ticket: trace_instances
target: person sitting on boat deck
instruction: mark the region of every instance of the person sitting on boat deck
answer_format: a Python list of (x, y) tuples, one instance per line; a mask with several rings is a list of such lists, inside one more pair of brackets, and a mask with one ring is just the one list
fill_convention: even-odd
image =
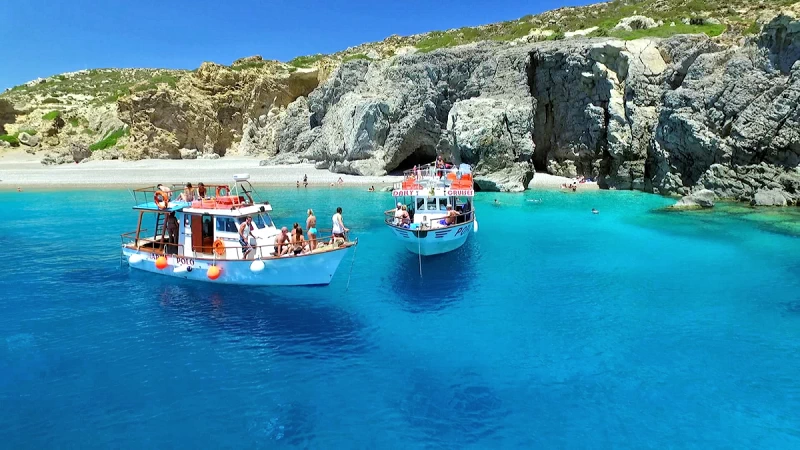
[(447, 205), (446, 210), (447, 208), (447, 214), (444, 220), (446, 226), (447, 225), (451, 225), (455, 224), (458, 213), (454, 210), (453, 209), (451, 205)]
[(177, 254), (178, 235), (179, 229), (179, 224), (176, 217), (174, 212), (169, 212), (166, 218), (165, 228), (169, 235), (165, 253), (170, 254)]
[(333, 237), (331, 241), (332, 245), (336, 240), (337, 238), (341, 239), (346, 240), (346, 234), (350, 230), (344, 226), (342, 214), (343, 211), (341, 207), (337, 207), (336, 212), (332, 217), (332, 231)]
[(298, 228), (300, 227), (298, 222), (293, 223), (293, 227), (290, 233), (290, 241), (293, 241), (294, 237), (297, 232)]
[(197, 191), (199, 199), (202, 199), (206, 197), (206, 189), (203, 182), (199, 182), (198, 184)]
[(404, 228), (408, 228), (410, 226), (411, 220), (410, 215), (407, 209), (407, 205), (402, 205), (401, 211), (402, 210), (401, 218), (401, 223)]
[(239, 234), (239, 242), (242, 248), (243, 259), (248, 259), (248, 253), (255, 250), (251, 244), (251, 238), (255, 241), (255, 237), (252, 232), (253, 231), (252, 216), (247, 216), (244, 222), (241, 223), (238, 230)]
[(291, 240), (291, 251), (295, 256), (300, 254), (304, 252), (305, 246), (305, 241), (303, 236), (303, 232), (302, 228), (298, 226), (295, 230), (296, 231), (293, 236)]
[(157, 190), (164, 192), (167, 196), (167, 201), (171, 200), (171, 193), (172, 193), (170, 188), (163, 184), (158, 184), (157, 186)]
[(308, 217), (306, 223), (307, 230), (308, 236), (309, 247), (310, 251), (315, 250), (317, 246), (317, 234), (318, 232), (316, 228), (316, 218), (312, 209), (308, 209), (307, 213)]
[(287, 254), (289, 250), (289, 246), (288, 243), (289, 239), (288, 230), (286, 227), (282, 227), (280, 233), (275, 237), (274, 246), (274, 252), (275, 256), (281, 256)]
[(195, 193), (192, 185), (189, 181), (188, 183), (186, 183), (184, 191), (180, 194), (179, 198), (181, 201), (188, 202), (192, 202), (195, 198)]

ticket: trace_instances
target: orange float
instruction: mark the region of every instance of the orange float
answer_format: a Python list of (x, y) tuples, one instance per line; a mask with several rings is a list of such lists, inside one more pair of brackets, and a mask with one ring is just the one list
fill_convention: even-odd
[(159, 190), (154, 193), (154, 201), (156, 205), (159, 209), (163, 210), (168, 208), (168, 202), (169, 196), (164, 192)]
[(216, 197), (221, 197), (228, 196), (230, 192), (229, 188), (226, 186), (218, 186), (216, 190)]
[(213, 245), (213, 249), (214, 253), (218, 256), (222, 256), (225, 254), (226, 248), (223, 240), (222, 239), (218, 239), (214, 241)]
[(220, 276), (221, 272), (221, 269), (217, 266), (213, 266), (213, 265), (209, 267), (207, 274), (208, 278), (212, 280), (216, 280)]
[(155, 265), (157, 269), (161, 270), (165, 269), (168, 265), (167, 258), (163, 256), (161, 256), (156, 259)]

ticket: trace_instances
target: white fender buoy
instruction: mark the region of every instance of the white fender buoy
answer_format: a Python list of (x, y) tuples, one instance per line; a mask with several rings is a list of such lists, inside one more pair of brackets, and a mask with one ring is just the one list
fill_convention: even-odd
[(133, 254), (129, 256), (128, 260), (129, 264), (136, 264), (144, 260), (144, 259), (141, 255), (137, 254)]
[(173, 273), (183, 273), (188, 271), (189, 266), (187, 265), (182, 265), (178, 266), (173, 269)]
[(476, 219), (473, 223), (473, 229), (474, 233), (477, 233), (478, 231), (478, 222)]
[(264, 262), (260, 260), (256, 260), (252, 262), (250, 266), (250, 270), (253, 272), (259, 272), (263, 270), (264, 270), (265, 266)]

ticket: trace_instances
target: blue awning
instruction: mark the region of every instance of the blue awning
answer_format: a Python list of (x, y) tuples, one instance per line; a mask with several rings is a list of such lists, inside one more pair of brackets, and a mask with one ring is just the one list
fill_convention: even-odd
[(159, 209), (155, 202), (149, 202), (141, 204), (134, 206), (134, 209), (141, 210), (151, 211), (156, 212), (176, 212), (181, 210), (184, 208), (191, 206), (191, 204), (187, 202), (178, 201), (176, 202), (170, 202), (167, 209)]

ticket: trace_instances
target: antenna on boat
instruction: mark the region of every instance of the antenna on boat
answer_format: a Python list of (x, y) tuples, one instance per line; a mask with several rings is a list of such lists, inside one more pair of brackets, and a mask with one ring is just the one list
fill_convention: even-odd
[(352, 270), (356, 254), (358, 241), (358, 238), (356, 238), (355, 243), (356, 244), (354, 249), (352, 261), (351, 259), (351, 265), (350, 270), (348, 275), (348, 279), (347, 283), (346, 292), (349, 290), (349, 286), (352, 273)]
[(423, 277), (422, 274), (421, 252), (421, 245), (419, 231), (418, 231), (417, 235), (418, 247), (419, 273), (421, 278)]

